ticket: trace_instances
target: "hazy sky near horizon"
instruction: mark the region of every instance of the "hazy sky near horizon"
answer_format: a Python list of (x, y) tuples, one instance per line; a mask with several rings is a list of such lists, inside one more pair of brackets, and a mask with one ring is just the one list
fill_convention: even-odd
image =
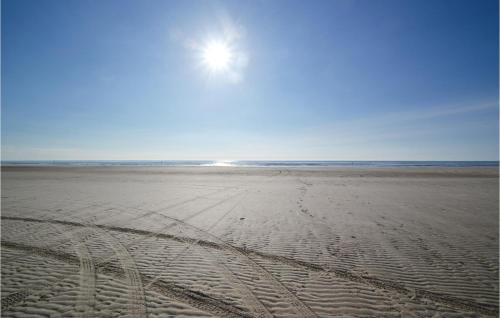
[[(2, 61), (2, 160), (109, 159), (271, 159), (308, 160), (498, 160), (499, 144), (498, 76), (499, 10), (497, 0), (432, 0), (224, 1), (165, 1), (3, 0), (1, 9)], [(231, 54), (231, 61), (223, 71), (211, 71), (203, 61), (203, 50), (210, 41), (225, 43)]]

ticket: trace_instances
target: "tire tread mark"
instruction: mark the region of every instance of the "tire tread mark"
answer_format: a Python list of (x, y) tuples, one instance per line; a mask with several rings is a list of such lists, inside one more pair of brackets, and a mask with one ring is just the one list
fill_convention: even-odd
[(96, 289), (96, 275), (94, 262), (88, 248), (85, 243), (86, 238), (83, 238), (78, 235), (83, 233), (79, 232), (61, 230), (61, 225), (57, 224), (52, 224), (55, 226), (57, 231), (61, 232), (70, 239), (79, 260), (80, 270), (80, 278), (79, 289), (77, 298), (76, 309), (79, 317), (92, 317), (93, 311), (95, 305)]
[[(280, 297), (281, 297), (294, 306), (294, 309), (300, 317), (308, 318), (313, 317), (318, 317), (311, 308), (304, 303), (288, 288), (266, 269), (239, 249), (225, 242), (217, 236), (207, 231), (195, 226), (189, 224), (182, 220), (175, 219), (161, 214), (157, 214), (166, 218), (174, 220), (197, 231), (215, 239), (222, 243), (218, 246), (223, 246), (228, 251), (245, 259), (250, 266), (262, 277), (266, 279), (275, 288), (280, 291)], [(197, 243), (202, 240), (196, 240), (195, 242)]]
[(144, 289), (142, 283), (141, 275), (137, 268), (135, 261), (129, 253), (126, 247), (122, 245), (118, 239), (106, 231), (98, 227), (94, 227), (98, 231), (113, 250), (119, 261), (129, 285), (128, 296), (128, 316), (133, 317), (143, 318), (147, 317)]
[[(243, 301), (249, 306), (255, 317), (272, 318), (273, 316), (265, 306), (256, 296), (252, 291), (230, 268), (217, 256), (215, 256), (213, 261), (223, 272), (224, 277), (233, 285), (243, 298)], [(208, 249), (207, 247), (202, 247), (206, 254), (214, 255)]]
[[(152, 284), (150, 289), (159, 293), (167, 297), (190, 305), (195, 308), (211, 313), (220, 317), (229, 318), (235, 318), (239, 317), (252, 318), (253, 316), (232, 305), (227, 301), (223, 299), (219, 299), (198, 291), (192, 290), (164, 280), (159, 280)], [(63, 262), (74, 264), (79, 264), (78, 258), (73, 255), (66, 253), (38, 247), (2, 240), (0, 246), (23, 251), (39, 256), (53, 258)], [(31, 293), (26, 290), (10, 294), (2, 299), (2, 311), (26, 298)], [(126, 275), (123, 268), (109, 264), (106, 266), (96, 268), (99, 272), (116, 276), (120, 278)], [(148, 282), (153, 278), (143, 274), (139, 274), (144, 282)], [(7, 302), (9, 306), (4, 307)]]
[[(185, 242), (189, 244), (163, 267), (168, 267), (173, 262), (185, 255), (194, 245), (198, 245), (197, 243), (202, 240), (201, 239), (201, 238), (195, 240), (193, 241), (187, 242)], [(212, 229), (216, 226), (229, 214), (240, 204), (244, 197), (243, 197), (228, 210), (218, 219), (212, 224), (208, 230)], [(161, 279), (162, 275), (161, 273), (155, 277), (146, 287), (146, 288), (157, 280)]]
[[(147, 210), (146, 213), (143, 214), (128, 220), (128, 222), (136, 220), (142, 218), (147, 217), (155, 213), (166, 212), (173, 208), (187, 204), (202, 198), (226, 191), (228, 189), (222, 188), (224, 189), (219, 189), (208, 193), (203, 195), (198, 195), (194, 197), (190, 198), (174, 203), (171, 204), (156, 211)], [(138, 207), (134, 209), (143, 210), (139, 207)]]
[[(246, 257), (256, 256), (273, 261), (312, 271), (328, 273), (342, 279), (359, 283), (381, 289), (393, 291), (403, 295), (409, 296), (421, 301), (425, 298), (459, 310), (467, 310), (491, 316), (498, 316), (499, 310), (498, 306), (489, 305), (460, 298), (451, 295), (439, 293), (417, 288), (411, 288), (399, 283), (370, 276), (359, 275), (343, 269), (327, 268), (317, 264), (257, 251), (231, 245), (228, 243), (220, 244), (213, 242), (161, 233), (155, 237), (186, 243), (195, 241), (197, 245), (220, 250), (234, 250), (246, 255)], [(149, 231), (101, 225), (95, 225), (109, 230), (140, 235), (152, 235)], [(16, 220), (31, 222), (61, 222), (68, 223), (67, 221), (49, 220), (43, 220), (27, 218), (1, 216), (1, 219)], [(86, 226), (81, 223), (71, 222), (75, 226)], [(186, 225), (203, 232), (203, 230), (188, 224)]]

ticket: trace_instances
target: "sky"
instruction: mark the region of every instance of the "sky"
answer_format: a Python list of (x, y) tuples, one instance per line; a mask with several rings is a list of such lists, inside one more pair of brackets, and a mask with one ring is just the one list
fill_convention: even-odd
[[(212, 1), (46, 0), (3, 0), (1, 4), (1, 124), (2, 160), (323, 160), (499, 160), (499, 9), (497, 0), (358, 0), (295, 1), (291, 0)], [(217, 71), (206, 59), (211, 43), (219, 43), (228, 57)]]

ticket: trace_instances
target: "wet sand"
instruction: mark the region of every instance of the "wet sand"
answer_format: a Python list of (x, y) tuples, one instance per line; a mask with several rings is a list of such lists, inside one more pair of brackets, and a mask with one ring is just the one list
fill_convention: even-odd
[(498, 168), (298, 168), (145, 167), (2, 167), (1, 272), (2, 317), (112, 317), (116, 316), (145, 317), (464, 317), (498, 316), (499, 199)]

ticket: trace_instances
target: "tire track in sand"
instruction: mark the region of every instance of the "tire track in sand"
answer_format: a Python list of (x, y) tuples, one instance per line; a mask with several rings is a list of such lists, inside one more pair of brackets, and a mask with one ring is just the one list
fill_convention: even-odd
[[(401, 295), (405, 295), (412, 299), (420, 301), (425, 301), (425, 299), (429, 299), (433, 301), (456, 309), (477, 312), (487, 315), (498, 316), (498, 306), (483, 302), (478, 302), (457, 296), (429, 290), (428, 284), (423, 284), (424, 287), (409, 285), (408, 281), (404, 281), (392, 279), (382, 279), (370, 275), (354, 273), (343, 268), (336, 268), (326, 263), (318, 266), (311, 264), (301, 262), (302, 264), (297, 263), (297, 265), (305, 265), (313, 270), (317, 270), (324, 271), (340, 278), (395, 292)], [(314, 184), (298, 177), (297, 181), (303, 185), (298, 205), (302, 212), (308, 212), (309, 216), (313, 216), (303, 204), (303, 200), (308, 190)], [(313, 218), (303, 218), (309, 220), (310, 224), (314, 225), (312, 228), (317, 230), (322, 229), (326, 234), (335, 232), (326, 223), (322, 222), (313, 221)], [(270, 255), (268, 255), (275, 258), (279, 258), (284, 262), (290, 262), (290, 258)], [(316, 237), (316, 241), (323, 245), (321, 237), (313, 230)], [(404, 270), (412, 270), (412, 263), (408, 261), (409, 267)], [(408, 237), (415, 234), (407, 232)], [(423, 275), (421, 275), (417, 278), (421, 279)], [(397, 224), (398, 229), (400, 224)]]
[[(167, 225), (158, 232), (148, 232), (147, 236), (134, 241), (124, 246), (113, 236), (106, 231), (114, 228), (95, 224), (80, 219), (81, 223), (72, 221), (54, 220), (26, 218), (1, 216), (3, 218), (12, 220), (29, 221), (40, 223), (48, 223), (62, 225), (82, 226), (91, 229), (105, 237), (106, 243), (112, 248), (122, 267), (129, 286), (128, 296), (129, 312), (134, 317), (147, 317), (144, 290), (141, 279), (141, 275), (136, 266), (135, 261), (128, 252), (127, 248), (147, 239), (157, 237), (161, 232), (178, 224), (177, 222)], [(183, 220), (188, 220), (229, 200), (242, 194), (238, 193), (225, 198), (213, 204), (198, 211)], [(107, 266), (114, 257), (110, 257), (98, 263), (99, 266)], [(24, 298), (34, 293), (33, 290), (25, 289), (27, 290), (20, 294)], [(180, 203), (179, 205), (198, 199), (199, 198), (193, 198)], [(57, 247), (66, 243), (64, 242), (60, 244), (56, 244)], [(155, 211), (150, 212), (157, 213)], [(15, 297), (17, 300), (19, 297)]]
[[(84, 242), (86, 240), (78, 240), (75, 245), (75, 237), (90, 229), (94, 231), (98, 231), (109, 238), (110, 234), (105, 231), (106, 227), (95, 224), (87, 224), (90, 220), (86, 222), (80, 218), (81, 223), (71, 221), (15, 217), (11, 216), (0, 216), (4, 219), (9, 220), (29, 221), (37, 223), (47, 223), (56, 226), (67, 225), (65, 226), (85, 227), (81, 230), (63, 231), (62, 235), (71, 240), (74, 246), (79, 246), (75, 252), (79, 255), (80, 263), (80, 286), (77, 303), (77, 310), (82, 309), (82, 317), (90, 317), (95, 304), (95, 266), (90, 255), (89, 251)], [(141, 282), (139, 287), (137, 279), (140, 275), (135, 265), (135, 262), (128, 252), (126, 247), (122, 245), (110, 244), (109, 240), (106, 242), (111, 246), (115, 253), (119, 258), (121, 264), (133, 264), (132, 271), (126, 271), (129, 283), (134, 285), (137, 292), (133, 292), (132, 299), (141, 294), (139, 302), (144, 304), (144, 312), (146, 312), (145, 307), (145, 297)], [(24, 300), (27, 296), (38, 293), (42, 290), (34, 285), (2, 298), (2, 302), (1, 311), (8, 309), (11, 305)], [(212, 195), (227, 190), (225, 188), (210, 192), (204, 196), (195, 196), (169, 205), (161, 209), (163, 211), (195, 201), (207, 195)], [(56, 248), (67, 243), (65, 239), (63, 239), (41, 248), (47, 250), (51, 248)], [(92, 204), (69, 211), (74, 212), (94, 207), (101, 207), (106, 206), (103, 204)], [(195, 213), (197, 215), (211, 208), (220, 204), (233, 197), (234, 196), (224, 199), (209, 207)], [(23, 254), (13, 258), (9, 258), (9, 262), (23, 257)], [(107, 263), (111, 260), (109, 258), (100, 263)], [(113, 236), (111, 242), (117, 241)], [(130, 221), (137, 219), (138, 217), (133, 217)], [(156, 233), (151, 233), (152, 237), (156, 236)], [(141, 215), (140, 218), (148, 215)], [(150, 210), (147, 214), (152, 214)], [(168, 227), (177, 225), (173, 224)], [(82, 303), (86, 305), (81, 306)]]
[[(152, 284), (150, 289), (169, 298), (188, 304), (195, 308), (211, 313), (219, 317), (230, 318), (236, 318), (240, 317), (251, 318), (252, 316), (238, 308), (233, 306), (227, 301), (222, 299), (218, 299), (206, 294), (180, 286), (174, 283), (162, 280), (159, 280)], [(64, 262), (72, 264), (79, 264), (78, 258), (71, 254), (52, 250), (45, 248), (26, 245), (2, 240), (1, 246), (7, 248), (27, 252), (39, 256), (52, 258)], [(3, 311), (25, 299), (29, 295), (33, 293), (28, 290), (22, 290), (22, 291), (10, 294), (2, 298), (2, 311)], [(115, 276), (121, 278), (125, 275), (123, 268), (114, 266), (110, 263), (105, 266), (97, 266), (98, 272)], [(149, 283), (152, 277), (140, 273), (142, 281)]]
[[(183, 256), (186, 255), (189, 250), (200, 241), (201, 241), (201, 238), (198, 239), (188, 243), (188, 246), (187, 246), (173, 258), (167, 263), (163, 267), (167, 267), (169, 266), (175, 261), (179, 259)], [(208, 230), (212, 229), (216, 226), (230, 213), (240, 204), (244, 197), (243, 197), (237, 202), (227, 211), (218, 219), (210, 226)], [(161, 279), (162, 275), (161, 273), (154, 278), (153, 279), (146, 287), (147, 288), (151, 285), (157, 280)], [(192, 216), (189, 217), (185, 219), (188, 219), (192, 217)]]
[(93, 228), (101, 235), (117, 256), (121, 267), (128, 283), (128, 289), (127, 293), (128, 297), (128, 312), (127, 316), (141, 318), (147, 317), (145, 297), (144, 290), (140, 273), (137, 268), (135, 261), (129, 253), (126, 247), (121, 244), (119, 240), (109, 233), (101, 228), (93, 226)]
[[(95, 265), (88, 249), (85, 243), (89, 235), (85, 233), (90, 229), (86, 227), (80, 229), (77, 227), (71, 230), (62, 229), (63, 224), (57, 223), (48, 223), (59, 233), (71, 242), (79, 261), (79, 285), (76, 308), (79, 317), (92, 317), (93, 310), (95, 305), (96, 278)], [(36, 286), (29, 286), (19, 292), (13, 293), (2, 299), (2, 311), (6, 310), (10, 306), (15, 303), (23, 301), (28, 296), (36, 293), (40, 288)], [(26, 257), (22, 254), (8, 259), (9, 262)], [(50, 244), (47, 248), (53, 247)], [(83, 239), (80, 235), (84, 235)]]
[[(346, 280), (374, 287), (379, 289), (391, 291), (403, 295), (411, 297), (416, 301), (426, 301), (428, 299), (449, 307), (457, 309), (471, 311), (490, 316), (497, 317), (499, 311), (498, 307), (459, 298), (450, 295), (433, 292), (424, 289), (416, 288), (410, 288), (398, 282), (386, 280), (371, 276), (366, 276), (353, 273), (347, 270), (334, 268), (326, 268), (320, 265), (291, 258), (233, 246), (228, 243), (220, 244), (209, 241), (200, 240), (160, 233), (157, 237), (163, 239), (186, 243), (196, 242), (197, 245), (211, 249), (230, 251), (229, 249), (235, 250), (239, 253), (244, 254), (247, 258), (254, 257), (260, 257), (272, 261), (281, 263), (308, 271), (317, 272), (323, 272), (337, 277)], [(47, 249), (27, 246), (22, 249), (41, 256), (48, 256), (65, 261), (63, 257), (60, 256), (61, 252), (53, 251), (47, 255)], [(2, 298), (2, 312), (7, 304), (19, 298), (26, 291), (21, 291)], [(141, 235), (151, 235), (148, 231), (115, 227), (110, 230)], [(2, 246), (21, 245), (21, 244), (2, 241)], [(56, 220), (36, 220), (35, 218), (34, 222), (60, 222)], [(86, 225), (73, 222), (73, 225), (82, 227)], [(95, 264), (98, 269), (101, 264), (109, 261), (108, 260)], [(12, 217), (8, 217), (2, 216), (1, 219), (13, 219)], [(15, 220), (23, 220), (23, 218), (16, 217)], [(32, 219), (27, 219), (26, 222), (34, 221)], [(194, 226), (187, 224), (191, 228), (195, 229)], [(73, 255), (69, 255), (75, 259), (76, 264), (77, 260)], [(196, 230), (203, 231), (201, 228)], [(210, 236), (216, 236), (211, 233)]]
[[(167, 230), (180, 224), (185, 224), (185, 222), (199, 215), (220, 205), (243, 194), (240, 192), (229, 196), (218, 201), (182, 219), (173, 218), (169, 218), (169, 220), (174, 222), (167, 225), (163, 227), (155, 232), (148, 232), (151, 234), (145, 238), (136, 240), (126, 245), (127, 248), (143, 241), (144, 240), (157, 237), (162, 233)], [(165, 217), (165, 215), (157, 211), (147, 211), (149, 216), (153, 214)], [(134, 210), (143, 211), (145, 209), (138, 209), (140, 208)]]
[(80, 274), (79, 287), (76, 306), (76, 310), (79, 317), (93, 317), (93, 311), (95, 306), (96, 296), (96, 274), (94, 261), (85, 242), (88, 238), (89, 234), (84, 237), (80, 237), (79, 234), (84, 234), (79, 232), (69, 232), (60, 228), (63, 226), (56, 224), (52, 224), (56, 229), (58, 231), (62, 233), (71, 241), (79, 260), (80, 268)]
[[(147, 316), (145, 297), (141, 277), (134, 260), (129, 253), (126, 247), (123, 246), (119, 240), (102, 228), (98, 227), (93, 223), (81, 220), (83, 225), (97, 234), (101, 236), (110, 247), (118, 259), (125, 276), (128, 285), (127, 298), (127, 306), (128, 312), (126, 316), (142, 318), (146, 318)], [(92, 299), (87, 297), (95, 297), (95, 276), (94, 279), (94, 292), (90, 295), (78, 295), (83, 297), (85, 302), (92, 301)], [(87, 253), (90, 258), (90, 254), (87, 249)], [(81, 275), (79, 279), (83, 279)], [(89, 264), (85, 264), (87, 267)]]
[[(155, 211), (150, 211), (154, 214), (170, 220), (174, 221), (173, 225), (180, 224), (192, 229), (202, 234), (209, 236), (219, 242), (225, 249), (229, 251), (234, 255), (238, 256), (246, 260), (247, 264), (260, 276), (272, 285), (274, 289), (279, 291), (278, 295), (288, 303), (292, 305), (295, 312), (301, 317), (307, 318), (318, 317), (316, 313), (308, 306), (304, 303), (287, 287), (281, 282), (271, 273), (261, 265), (237, 248), (227, 243), (217, 236), (208, 231), (192, 225), (186, 222), (188, 220), (198, 215), (207, 209), (204, 209), (181, 220), (176, 218), (171, 217)], [(272, 179), (281, 174), (281, 169), (277, 174), (270, 176)], [(203, 240), (199, 239), (193, 243), (196, 244)], [(232, 196), (229, 198), (231, 198), (240, 194)]]
[[(272, 314), (267, 309), (245, 284), (221, 261), (217, 257), (214, 262), (218, 267), (223, 269), (223, 275), (240, 294), (247, 305), (254, 315), (254, 317), (272, 317)], [(198, 244), (201, 240), (201, 238), (194, 241), (189, 242), (189, 245), (166, 264), (163, 267), (168, 267), (175, 261), (186, 255), (193, 246)], [(245, 195), (237, 202), (217, 220), (206, 230), (209, 231), (215, 227), (238, 206), (239, 206), (244, 199)], [(159, 274), (150, 281), (145, 287), (147, 289), (161, 279), (163, 275)], [(203, 251), (207, 252), (207, 248), (203, 247)]]
[[(65, 216), (79, 219), (83, 223), (95, 222), (95, 214), (91, 215), (86, 221), (81, 218), (79, 218), (74, 214), (86, 209), (97, 208), (107, 208), (109, 205), (105, 203), (92, 203), (94, 204), (87, 205), (74, 209), (70, 209), (65, 212)], [(171, 204), (156, 211), (159, 212), (165, 212), (175, 207), (178, 207), (197, 200), (201, 198), (206, 198), (213, 195), (228, 189), (224, 188), (203, 195), (199, 195), (185, 199)], [(53, 213), (50, 215), (46, 214), (51, 210), (44, 210), (43, 218), (35, 218), (32, 216), (18, 218), (21, 220), (29, 220), (40, 223), (40, 220), (44, 220), (51, 221), (50, 217), (54, 217)], [(131, 222), (135, 220), (149, 215), (154, 213), (153, 211), (141, 209), (140, 206), (130, 207), (122, 206), (121, 208), (127, 209), (131, 208), (137, 211), (146, 211), (146, 214), (137, 216), (127, 220), (127, 222)], [(56, 248), (67, 243), (66, 239), (60, 239), (51, 244), (44, 246), (46, 248)], [(75, 225), (81, 223), (64, 220), (60, 220), (54, 223), (66, 225)], [(19, 219), (15, 216), (8, 216), (2, 215), (2, 218), (14, 220)], [(37, 211), (31, 208), (23, 207), (24, 211), (27, 210), (31, 212)], [(23, 256), (17, 256), (19, 257), (8, 258), (9, 261), (14, 261)], [(98, 220), (102, 221), (114, 216), (109, 215)], [(46, 238), (53, 238), (53, 233), (47, 233)], [(63, 211), (63, 209), (57, 209), (55, 212)], [(39, 240), (44, 241), (45, 236)]]
[[(78, 296), (77, 309), (81, 299), (85, 303), (94, 305), (95, 301), (95, 268), (109, 266), (110, 259), (118, 258), (123, 273), (127, 281), (128, 286), (127, 297), (128, 315), (132, 317), (146, 317), (145, 296), (140, 274), (137, 268), (134, 260), (130, 255), (125, 247), (113, 236), (103, 229), (95, 226), (81, 223), (71, 222), (73, 224), (78, 224), (86, 229), (90, 229), (103, 237), (104, 241), (110, 246), (114, 253), (110, 258), (96, 264), (83, 259), (87, 257), (91, 258), (89, 251), (83, 251), (83, 254), (79, 254), (82, 250), (81, 248), (76, 249), (77, 257), (64, 252), (54, 251), (49, 248), (30, 246), (22, 244), (2, 241), (2, 246), (12, 247), (21, 246), (23, 250), (27, 251), (40, 256), (49, 256), (65, 262), (80, 264), (80, 288)], [(44, 290), (42, 288), (34, 286), (30, 286), (22, 291), (18, 296), (12, 296), (8, 295), (6, 299), (8, 306), (2, 306), (2, 311), (6, 310), (14, 303), (22, 300), (28, 296)], [(86, 272), (85, 276), (89, 275), (93, 268), (94, 274), (94, 283), (86, 282), (81, 282), (86, 279), (82, 274), (82, 270)], [(66, 221), (61, 222), (55, 222), (55, 224), (64, 224), (68, 225)], [(86, 316), (89, 312), (88, 308), (82, 313)], [(43, 220), (43, 222), (50, 222), (50, 220)], [(69, 279), (66, 276), (65, 280)]]
[[(217, 236), (209, 232), (198, 227), (185, 222), (184, 220), (181, 220), (158, 213), (158, 215), (184, 225), (219, 242), (219, 244), (234, 255), (246, 260), (247, 264), (260, 276), (272, 285), (276, 291), (279, 291), (278, 295), (288, 303), (292, 305), (294, 310), (299, 315), (297, 316), (307, 318), (314, 317), (319, 317), (287, 287), (281, 282), (271, 273), (261, 265), (237, 248), (227, 243)], [(202, 240), (196, 240), (197, 243)]]
[(218, 256), (213, 256), (212, 252), (208, 250), (208, 248), (203, 246), (203, 251), (213, 257), (213, 262), (218, 268), (222, 270), (224, 276), (230, 283), (240, 294), (242, 297), (244, 302), (249, 306), (255, 317), (262, 318), (272, 318), (273, 316), (265, 306), (256, 296), (252, 291)]
[[(128, 250), (112, 235), (105, 230), (89, 222), (84, 222), (83, 224), (86, 228), (91, 230), (102, 237), (103, 239), (113, 251), (118, 260), (123, 271), (128, 285), (127, 298), (127, 303), (128, 311), (127, 316), (134, 317), (143, 318), (147, 317), (144, 291), (140, 274), (136, 266), (135, 261), (128, 252)], [(79, 253), (81, 252), (91, 259), (90, 253), (86, 247), (82, 248), (80, 242), (74, 242), (73, 238), (71, 243), (76, 243), (78, 247), (77, 255), (79, 255), (80, 263), (83, 262), (83, 268), (87, 269), (94, 268), (93, 291), (86, 288), (85, 276), (80, 271), (80, 277), (81, 289), (83, 283), (83, 290), (79, 293), (77, 305), (77, 310), (81, 301), (88, 303), (95, 303), (95, 265), (81, 258)], [(88, 308), (82, 313), (86, 316), (88, 312)]]
[[(247, 264), (261, 277), (272, 285), (279, 296), (282, 299), (293, 306), (294, 311), (301, 317), (307, 318), (312, 317), (317, 317), (317, 315), (294, 294), (282, 283), (273, 275), (261, 265), (256, 262), (245, 253), (238, 249), (226, 243), (218, 237), (205, 230), (189, 224), (184, 221), (193, 217), (221, 203), (221, 201), (209, 207), (201, 210), (182, 220), (174, 218), (158, 213), (159, 216), (174, 221), (174, 223), (167, 226), (163, 229), (180, 224), (188, 227), (204, 235), (211, 237), (220, 242), (224, 249), (230, 252), (241, 259), (246, 260)], [(157, 233), (145, 231), (141, 231), (145, 236), (144, 238), (134, 241), (126, 246), (130, 246), (146, 239), (153, 237), (160, 237), (162, 233)], [(197, 244), (201, 242), (201, 238), (197, 240), (191, 239), (189, 240), (183, 240), (184, 243), (188, 242), (192, 244)], [(118, 230), (118, 227), (109, 227), (96, 225), (97, 228), (106, 228), (112, 230)], [(126, 231), (132, 233), (138, 233), (138, 230)], [(232, 197), (222, 200), (224, 202), (235, 196), (230, 196)], [(109, 260), (105, 260), (105, 261), (99, 263), (101, 264), (109, 262)], [(215, 245), (211, 242), (205, 245)], [(70, 222), (75, 225), (79, 224), (75, 222)], [(160, 279), (157, 276), (153, 281)], [(148, 289), (152, 283), (149, 283), (147, 287)], [(14, 218), (18, 220), (22, 218)], [(83, 224), (80, 224), (82, 226), (87, 226)]]
[[(183, 200), (178, 202), (172, 203), (155, 211), (147, 210), (146, 210), (144, 214), (135, 217), (131, 219), (127, 220), (127, 222), (131, 222), (136, 220), (139, 219), (147, 217), (155, 213), (156, 212), (167, 212), (167, 211), (172, 209), (195, 201), (201, 199), (206, 198), (219, 193), (227, 191), (227, 188), (223, 188), (208, 193), (203, 195), (199, 195), (189, 198)], [(138, 210), (142, 210), (140, 206), (136, 206), (138, 207), (133, 207), (133, 209)], [(129, 207), (125, 207), (123, 208), (127, 208)]]
[[(1, 244), (2, 248), (6, 247), (12, 249), (19, 250), (38, 256), (51, 258), (63, 262), (76, 265), (80, 264), (79, 258), (73, 255), (67, 253), (34, 246), (26, 245), (25, 244), (6, 241), (2, 239)], [(41, 293), (46, 290), (45, 286), (31, 285), (29, 286), (24, 286), (24, 288), (17, 292), (11, 293), (1, 298), (1, 311), (3, 312), (7, 310), (18, 303), (23, 301), (30, 296)], [(23, 253), (19, 255), (25, 258), (26, 254)]]

